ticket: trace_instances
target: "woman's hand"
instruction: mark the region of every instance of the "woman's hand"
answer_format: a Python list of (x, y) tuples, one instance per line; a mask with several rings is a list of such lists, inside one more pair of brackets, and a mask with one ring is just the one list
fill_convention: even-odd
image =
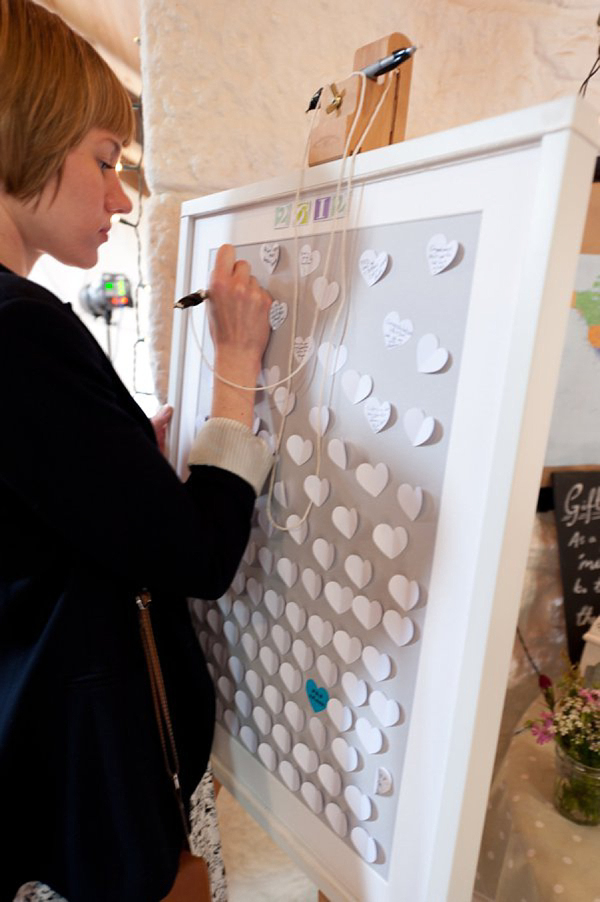
[(270, 335), (268, 315), (272, 300), (270, 296), (259, 284), (246, 261), (235, 261), (235, 248), (230, 245), (223, 245), (217, 252), (214, 268), (210, 278), (208, 308), (211, 335), (215, 349), (215, 371), (218, 377), (247, 390), (242, 390), (216, 379), (213, 394), (212, 416), (227, 417), (252, 426), (254, 395), (253, 389), (260, 371), (262, 357)]
[(149, 419), (152, 424), (160, 451), (164, 454), (166, 445), (166, 436), (168, 427), (173, 415), (173, 408), (167, 404), (159, 409), (155, 415)]

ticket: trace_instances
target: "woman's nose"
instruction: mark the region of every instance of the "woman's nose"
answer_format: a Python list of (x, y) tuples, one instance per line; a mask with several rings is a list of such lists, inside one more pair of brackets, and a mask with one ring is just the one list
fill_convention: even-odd
[(109, 191), (107, 191), (106, 206), (111, 215), (115, 213), (124, 214), (130, 213), (133, 209), (133, 205), (123, 186), (117, 173), (115, 171)]

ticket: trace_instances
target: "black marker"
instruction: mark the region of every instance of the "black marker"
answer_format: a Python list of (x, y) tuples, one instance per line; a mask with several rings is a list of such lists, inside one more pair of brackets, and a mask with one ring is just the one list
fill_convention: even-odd
[[(379, 76), (393, 70), (395, 68), (412, 57), (417, 49), (416, 45), (400, 49), (360, 70), (366, 77), (374, 80)], [(324, 88), (319, 88), (313, 95), (307, 108), (306, 112), (316, 109), (322, 92)]]
[(174, 305), (175, 308), (184, 309), (201, 304), (205, 300), (210, 297), (208, 290), (201, 289), (178, 300)]

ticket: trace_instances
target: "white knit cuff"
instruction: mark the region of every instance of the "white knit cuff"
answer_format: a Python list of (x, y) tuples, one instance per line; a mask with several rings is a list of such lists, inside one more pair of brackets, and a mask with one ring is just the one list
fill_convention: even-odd
[(265, 442), (253, 434), (250, 428), (238, 421), (225, 418), (210, 418), (195, 437), (188, 459), (188, 465), (212, 465), (231, 471), (249, 483), (258, 496), (273, 464), (273, 457)]

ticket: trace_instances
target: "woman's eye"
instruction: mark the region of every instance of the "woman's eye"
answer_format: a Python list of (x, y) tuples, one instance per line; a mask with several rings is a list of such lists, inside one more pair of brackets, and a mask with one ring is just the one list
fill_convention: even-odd
[(100, 160), (100, 168), (104, 170), (111, 170), (115, 168), (115, 167), (110, 164), (106, 161)]

